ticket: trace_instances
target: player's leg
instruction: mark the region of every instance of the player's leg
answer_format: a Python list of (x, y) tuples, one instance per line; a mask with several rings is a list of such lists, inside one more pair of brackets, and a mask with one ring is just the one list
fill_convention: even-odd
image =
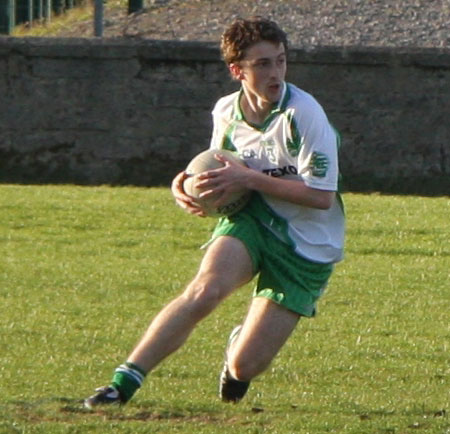
[[(267, 368), (294, 329), (300, 317), (311, 317), (315, 315), (317, 302), (323, 293), (333, 268), (332, 264), (315, 263), (297, 255), (291, 244), (283, 242), (263, 225), (253, 225), (257, 232), (247, 243), (259, 273), (254, 299), (244, 323), (239, 333), (234, 330), (230, 336), (225, 363), (220, 379), (220, 395), (224, 401), (238, 402), (245, 394), (250, 380)], [(246, 226), (247, 232), (252, 227)]]
[(297, 325), (300, 315), (266, 298), (256, 297), (252, 301), (248, 314), (239, 332), (234, 335), (227, 349), (225, 366), (221, 375), (220, 388), (221, 399), (225, 401), (237, 402), (244, 396), (252, 379), (267, 369)]
[(98, 393), (85, 401), (85, 405), (89, 408), (99, 404), (128, 401), (141, 384), (146, 374), (167, 356), (183, 345), (197, 323), (206, 316), (226, 297), (235, 289), (246, 283), (253, 277), (252, 262), (247, 250), (241, 241), (232, 237), (224, 236), (216, 239), (209, 247), (201, 263), (198, 273), (182, 294), (176, 298), (160, 311), (151, 323), (146, 332), (130, 355), (125, 364), (117, 368), (111, 386), (100, 389)]
[(150, 325), (146, 333), (129, 357), (129, 361), (141, 367), (147, 373), (168, 355), (180, 347), (186, 340), (197, 323), (206, 316), (226, 297), (235, 289), (248, 282), (253, 277), (251, 260), (242, 242), (232, 237), (219, 237), (209, 247), (196, 276), (183, 293), (166, 306), (155, 318)]
[(229, 370), (232, 376), (243, 381), (248, 381), (265, 371), (269, 366), (295, 328), (300, 318), (300, 315), (281, 306), (268, 299), (260, 297), (256, 297), (252, 301), (249, 311), (238, 336), (229, 349), (228, 354), (228, 358)]
[(250, 308), (239, 335), (235, 340), (228, 350), (228, 367), (232, 376), (240, 380), (248, 381), (265, 371), (269, 366), (295, 328), (300, 318), (300, 315), (285, 308), (268, 299), (260, 297), (255, 297), (252, 301)]

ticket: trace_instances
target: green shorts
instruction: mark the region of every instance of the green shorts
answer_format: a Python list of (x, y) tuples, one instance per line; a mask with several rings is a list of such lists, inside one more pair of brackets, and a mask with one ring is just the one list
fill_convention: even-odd
[(282, 241), (278, 238), (260, 222), (261, 213), (270, 212), (261, 205), (261, 199), (257, 198), (251, 200), (250, 204), (237, 214), (220, 219), (213, 233), (213, 240), (219, 236), (232, 236), (242, 241), (246, 247), (252, 260), (255, 275), (259, 273), (254, 295), (267, 298), (282, 306), (303, 316), (310, 317), (314, 316), (316, 312), (316, 303), (324, 291), (333, 269), (333, 264), (324, 264), (312, 262), (298, 255), (292, 246)]

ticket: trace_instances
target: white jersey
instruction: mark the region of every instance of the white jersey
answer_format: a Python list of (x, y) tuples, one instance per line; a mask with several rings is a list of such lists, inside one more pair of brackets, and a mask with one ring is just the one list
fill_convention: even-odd
[[(210, 147), (216, 149), (222, 148), (236, 151), (249, 167), (271, 176), (302, 180), (309, 187), (321, 190), (338, 191), (338, 155), (339, 136), (329, 122), (321, 106), (311, 95), (291, 84), (285, 83), (280, 101), (266, 119), (263, 125), (257, 126), (247, 123), (244, 117), (239, 103), (242, 90), (219, 99), (213, 111), (214, 129)], [(274, 213), (286, 221), (282, 235), (275, 227), (268, 227), (281, 239), (288, 238), (295, 247), (296, 253), (312, 261), (322, 263), (332, 263), (340, 261), (343, 255), (345, 220), (342, 202), (338, 193), (330, 209), (320, 210), (291, 203), (266, 194), (260, 194)]]

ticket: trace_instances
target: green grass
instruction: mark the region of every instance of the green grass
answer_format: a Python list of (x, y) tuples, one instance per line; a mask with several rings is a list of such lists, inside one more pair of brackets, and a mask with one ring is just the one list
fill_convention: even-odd
[(116, 365), (122, 362), (157, 311), (181, 290), (194, 273), (203, 252), (198, 248), (207, 240), (215, 220), (192, 217), (175, 207), (168, 188), (95, 187), (1, 185), (0, 196), (0, 433), (156, 433), (440, 433), (450, 433), (449, 406), (450, 287), (449, 198), (432, 198), (347, 194), (348, 234), (345, 261), (338, 265), (315, 320), (304, 320), (267, 373), (254, 381), (246, 399), (238, 406), (222, 404), (217, 397), (217, 378), (221, 367), (223, 350), (229, 331), (245, 315), (252, 285), (242, 288), (199, 325), (185, 347), (150, 374), (144, 387), (127, 406), (87, 412), (81, 402), (94, 388), (108, 382)]

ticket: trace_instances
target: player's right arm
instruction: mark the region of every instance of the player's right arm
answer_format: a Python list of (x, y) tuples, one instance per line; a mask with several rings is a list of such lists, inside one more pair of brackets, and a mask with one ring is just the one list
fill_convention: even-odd
[(183, 185), (184, 181), (188, 176), (184, 170), (176, 175), (172, 182), (171, 189), (173, 195), (178, 206), (179, 206), (187, 212), (191, 214), (196, 215), (202, 217), (206, 216), (199, 206), (191, 197), (187, 195), (184, 191)]

